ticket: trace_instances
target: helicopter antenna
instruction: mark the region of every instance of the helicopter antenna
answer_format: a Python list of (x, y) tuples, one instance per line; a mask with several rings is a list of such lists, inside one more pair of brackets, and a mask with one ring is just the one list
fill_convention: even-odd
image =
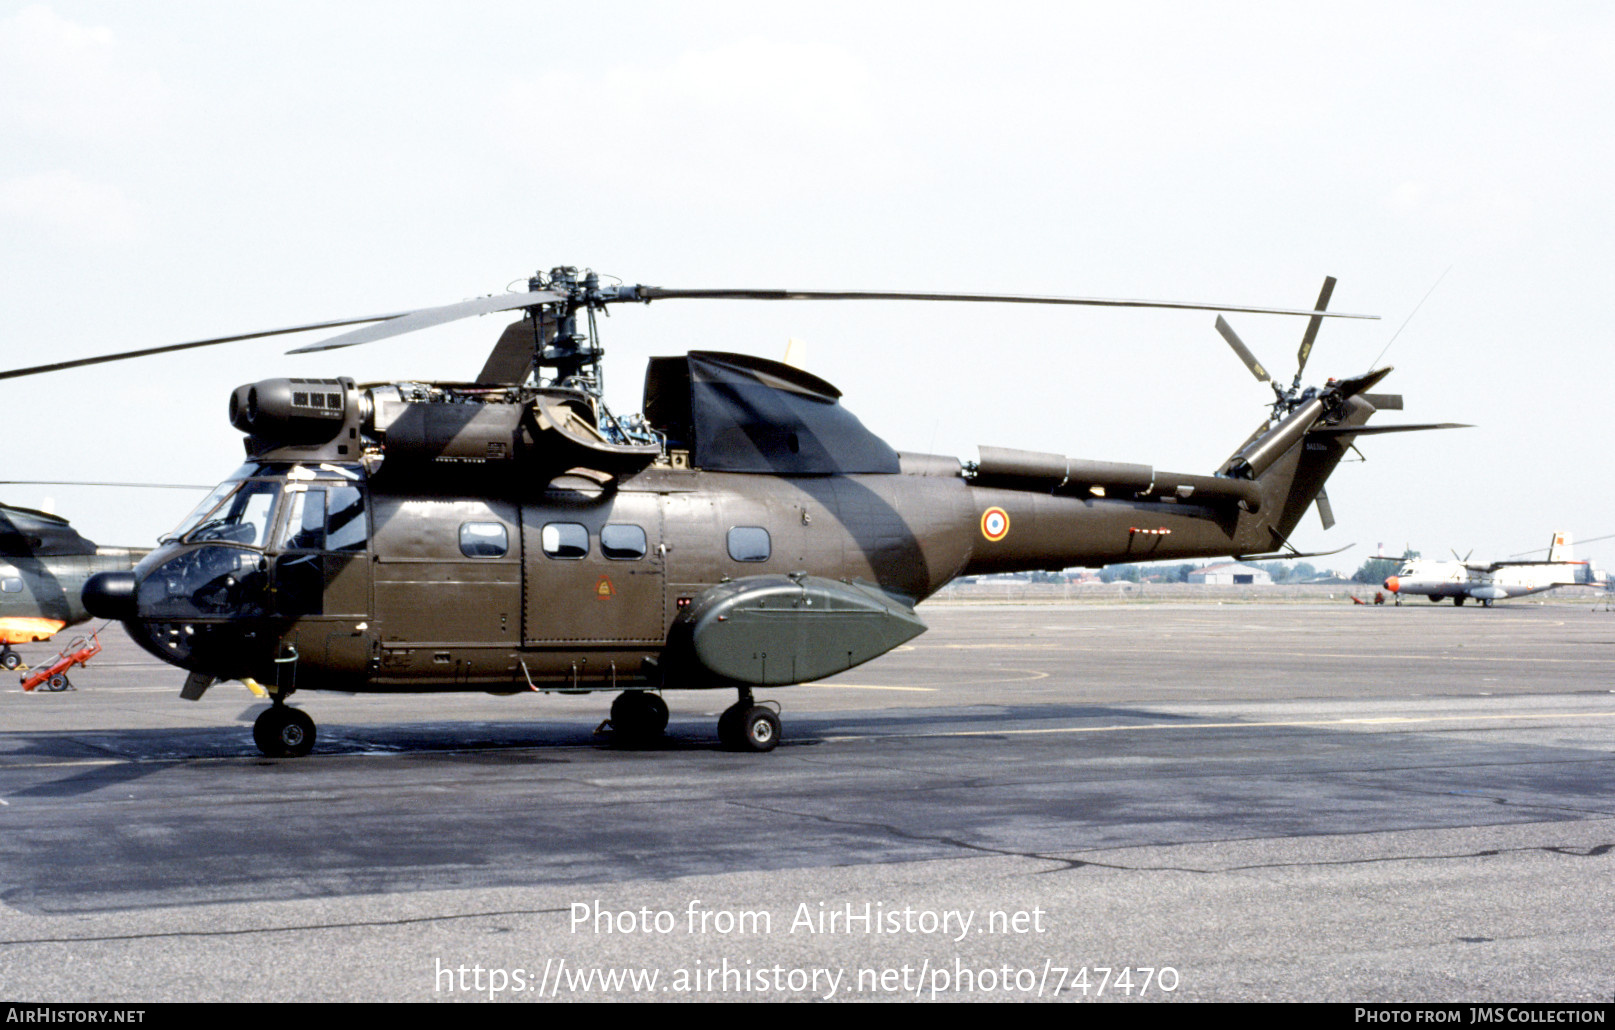
[(1404, 321), (1395, 332), (1382, 350), (1370, 364), (1368, 370), (1375, 368), (1388, 350), (1425, 302), (1451, 270), (1453, 266), (1449, 265), (1423, 297), (1415, 306)]

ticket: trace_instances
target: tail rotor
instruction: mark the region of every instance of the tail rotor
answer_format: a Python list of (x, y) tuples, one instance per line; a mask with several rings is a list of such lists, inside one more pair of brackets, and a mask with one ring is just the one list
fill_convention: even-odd
[[(1219, 316), (1216, 323), (1217, 330), (1259, 382), (1269, 383), (1274, 392), (1271, 421), (1277, 422), (1308, 400), (1320, 394), (1315, 388), (1303, 389), (1301, 385), (1304, 372), (1337, 281), (1333, 276), (1326, 277), (1314, 308), (1315, 313), (1308, 321), (1297, 355), (1297, 367), (1291, 383), (1286, 389), (1273, 379), (1259, 360), (1223, 317)], [(1389, 401), (1394, 398), (1396, 408), (1400, 408), (1400, 398), (1395, 395), (1381, 395)]]

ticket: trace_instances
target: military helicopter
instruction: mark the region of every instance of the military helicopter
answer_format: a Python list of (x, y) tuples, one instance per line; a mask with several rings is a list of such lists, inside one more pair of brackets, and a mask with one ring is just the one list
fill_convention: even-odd
[(92, 614), (121, 621), (144, 649), (190, 672), (181, 696), (194, 699), (222, 679), (263, 685), (273, 702), (254, 723), (254, 741), (269, 756), (306, 755), (316, 739), (313, 720), (285, 702), (298, 690), (616, 693), (609, 722), (618, 740), (645, 742), (661, 735), (670, 716), (663, 691), (732, 688), (739, 699), (718, 719), (718, 738), (734, 749), (767, 752), (781, 739), (780, 717), (754, 691), (826, 678), (881, 655), (925, 630), (914, 606), (960, 575), (1220, 556), (1301, 557), (1288, 537), (1357, 436), (1445, 426), (1364, 427), (1377, 408), (1368, 393), (1389, 367), (1312, 388), (1276, 388), (1271, 414), (1214, 472), (1197, 474), (988, 446), (976, 461), (894, 450), (843, 407), (831, 383), (782, 362), (711, 350), (649, 360), (642, 415), (618, 417), (603, 402), (597, 314), (613, 305), (678, 299), (881, 300), (1111, 305), (1307, 316), (1301, 366), (1324, 317), (1357, 317), (1325, 311), (1333, 279), (1312, 309), (1004, 295), (667, 288), (603, 283), (595, 272), (562, 266), (529, 279), (526, 290), (438, 307), (217, 338), (2, 373), (0, 378), (282, 333), (364, 325), (292, 353), (362, 344), (471, 315), (519, 310), (473, 383), (357, 383), (351, 379), (274, 378), (238, 387), (229, 399), (230, 422), (245, 435), (246, 461), (132, 569), (91, 577), (83, 597)]
[(13, 645), (47, 640), (65, 628), (85, 622), (90, 618), (80, 598), (87, 579), (101, 572), (130, 571), (149, 549), (99, 547), (79, 534), (66, 519), (47, 512), (0, 503), (0, 667), (16, 671), (24, 661)]

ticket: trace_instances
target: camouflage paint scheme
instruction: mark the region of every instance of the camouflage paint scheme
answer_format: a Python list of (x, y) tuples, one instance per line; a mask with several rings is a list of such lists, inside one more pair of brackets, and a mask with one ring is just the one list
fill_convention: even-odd
[(99, 547), (82, 537), (66, 520), (46, 512), (0, 504), (0, 644), (9, 652), (10, 645), (43, 641), (67, 627), (87, 621), (90, 617), (80, 595), (87, 580), (99, 572), (129, 570), (144, 551)]
[[(892, 452), (891, 471), (817, 474), (713, 471), (686, 451), (664, 446), (618, 474), (545, 468), (538, 459), (551, 437), (530, 427), (511, 453), (486, 430), (506, 418), (489, 402), (433, 410), (432, 418), (455, 416), (459, 430), (441, 430), (427, 457), (406, 455), (405, 433), (387, 435), (380, 469), (326, 440), (292, 445), (250, 437), (240, 483), (274, 496), (271, 526), (237, 526), (257, 543), (212, 542), (214, 518), (151, 553), (137, 567), (123, 599), (104, 603), (151, 652), (205, 677), (255, 679), (283, 695), (297, 689), (396, 691), (743, 687), (776, 683), (782, 657), (822, 677), (874, 657), (924, 629), (911, 607), (959, 576), (1141, 561), (1268, 553), (1282, 545), (1375, 407), (1348, 392), (1328, 408), (1314, 399), (1277, 425), (1263, 424), (1214, 475), (1186, 475), (988, 447), (971, 467), (952, 457)], [(295, 547), (292, 495), (360, 496), (368, 531), (345, 551)], [(740, 358), (747, 378), (834, 404), (834, 388), (774, 362)], [(342, 441), (375, 435), (376, 405), (343, 404)], [(766, 531), (766, 554), (735, 554), (735, 528)], [(770, 651), (771, 672), (741, 677), (749, 657), (736, 650)], [(604, 554), (602, 530), (611, 529), (636, 541), (626, 553)], [(465, 551), (468, 531), (497, 542), (482, 552)], [(791, 433), (779, 460), (797, 462), (801, 445)], [(458, 448), (502, 460), (443, 460)], [(365, 392), (344, 379), (329, 388), (353, 399)], [(194, 573), (222, 554), (230, 568)], [(570, 552), (556, 540), (584, 532)], [(601, 444), (602, 466), (621, 457)], [(1358, 392), (1384, 373), (1350, 384)]]

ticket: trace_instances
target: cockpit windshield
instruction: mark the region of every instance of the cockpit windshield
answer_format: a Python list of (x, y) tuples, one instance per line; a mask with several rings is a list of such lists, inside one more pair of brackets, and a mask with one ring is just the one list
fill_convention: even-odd
[(277, 480), (236, 480), (223, 482), (181, 525), (167, 540), (178, 539), (188, 543), (218, 541), (256, 548), (266, 547), (275, 509), (283, 484)]
[(159, 543), (167, 543), (181, 538), (197, 526), (210, 513), (217, 508), (222, 500), (237, 489), (242, 481), (259, 470), (260, 466), (254, 463), (248, 463), (240, 467), (210, 492), (208, 496), (190, 512), (175, 530), (159, 538)]

